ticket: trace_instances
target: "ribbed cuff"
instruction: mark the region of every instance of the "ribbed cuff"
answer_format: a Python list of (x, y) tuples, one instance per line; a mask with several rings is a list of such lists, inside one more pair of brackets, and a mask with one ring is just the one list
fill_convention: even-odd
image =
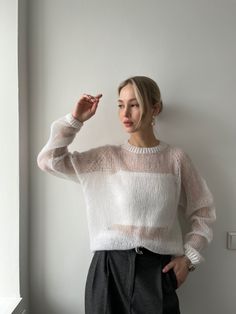
[(65, 117), (66, 121), (70, 124), (75, 128), (79, 128), (78, 129), (82, 127), (83, 123), (84, 122), (79, 121), (79, 120), (74, 118), (72, 114), (73, 113), (68, 113)]
[(193, 265), (195, 265), (199, 264), (204, 261), (204, 259), (199, 252), (189, 245), (187, 244), (185, 244), (184, 247), (185, 254), (189, 259)]

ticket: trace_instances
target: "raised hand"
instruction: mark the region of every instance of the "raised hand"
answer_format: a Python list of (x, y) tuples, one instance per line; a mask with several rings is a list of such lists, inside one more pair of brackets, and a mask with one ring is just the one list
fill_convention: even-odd
[(75, 106), (72, 113), (73, 117), (78, 120), (82, 122), (86, 121), (87, 120), (92, 117), (95, 113), (96, 112), (99, 101), (102, 96), (102, 94), (98, 94), (97, 96), (92, 96), (87, 94), (83, 94)]

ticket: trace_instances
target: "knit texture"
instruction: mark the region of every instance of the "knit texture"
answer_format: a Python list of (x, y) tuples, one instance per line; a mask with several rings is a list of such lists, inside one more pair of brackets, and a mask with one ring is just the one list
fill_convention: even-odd
[[(190, 158), (182, 149), (168, 144), (162, 141), (156, 147), (139, 147), (131, 145), (128, 140), (119, 145), (105, 145), (82, 152), (68, 150), (68, 145), (72, 143), (76, 135), (84, 124), (69, 113), (52, 123), (49, 140), (37, 156), (37, 164), (42, 170), (55, 176), (73, 181), (81, 185), (86, 202), (91, 251), (102, 250), (122, 250), (142, 246), (156, 253), (178, 255), (186, 254), (193, 264), (199, 264), (203, 259), (201, 251), (212, 239), (212, 223), (216, 220), (213, 198), (205, 180), (193, 164)], [(188, 227), (184, 232), (180, 222), (180, 215), (183, 216)]]

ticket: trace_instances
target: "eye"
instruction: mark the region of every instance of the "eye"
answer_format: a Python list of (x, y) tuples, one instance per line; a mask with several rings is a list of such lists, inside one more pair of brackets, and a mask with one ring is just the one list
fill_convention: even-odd
[(131, 104), (132, 107), (139, 107), (139, 104)]
[(119, 105), (118, 103), (118, 107), (121, 108), (124, 106), (120, 104)]

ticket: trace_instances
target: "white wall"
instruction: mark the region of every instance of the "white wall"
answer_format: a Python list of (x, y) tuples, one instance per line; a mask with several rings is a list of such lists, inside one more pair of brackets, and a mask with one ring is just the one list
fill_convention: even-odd
[(12, 1), (0, 0), (0, 110), (0, 143), (1, 141), (0, 168), (0, 314), (12, 313), (13, 309), (15, 314), (19, 313), (28, 308), (28, 215), (28, 157), (27, 106), (27, 84), (26, 65), (27, 61), (26, 44), (27, 40), (26, 35), (27, 5), (26, 0)]
[(27, 98), (28, 90), (27, 67), (27, 60), (28, 56), (27, 49), (27, 0), (18, 0), (18, 60), (19, 82), (19, 108), (18, 112), (19, 116), (19, 164), (20, 180), (19, 184), (20, 200), (20, 217), (19, 221), (20, 225), (20, 292), (22, 297), (22, 301), (15, 311), (14, 314), (22, 313), (24, 309), (28, 310), (29, 306), (29, 293), (28, 289), (29, 279), (29, 250), (28, 252), (29, 240), (28, 226), (29, 216), (29, 203), (28, 205), (29, 191), (29, 147), (28, 112), (28, 96)]
[(0, 298), (14, 298), (19, 299), (19, 223), (19, 152), (18, 135), (19, 137), (18, 126), (18, 72), (17, 49), (18, 22), (17, 15), (17, 1), (2, 1), (0, 3), (0, 96), (0, 142), (1, 146), (0, 163)]
[(151, 1), (123, 0), (79, 1), (31, 0), (29, 14), (30, 100), (30, 133), (31, 137), (30, 176), (30, 246), (31, 290), (32, 313), (63, 314), (84, 313), (84, 287), (91, 256), (89, 249), (85, 204), (80, 186), (68, 181), (47, 175), (37, 168), (36, 159), (38, 152), (47, 141), (52, 121), (71, 111), (78, 97), (84, 92), (95, 94), (101, 91), (104, 95), (97, 113), (85, 126), (69, 149), (83, 150), (107, 143), (121, 143), (126, 137), (117, 119), (116, 89), (119, 82), (130, 75), (148, 75), (157, 81), (162, 91), (165, 107), (158, 124), (157, 131), (158, 137), (170, 143), (182, 146), (190, 155), (206, 179), (215, 197), (218, 221), (214, 230), (214, 241), (205, 254), (206, 260), (179, 291), (182, 314), (194, 314), (235, 313), (236, 265), (236, 253), (226, 249), (226, 231), (236, 231), (235, 155), (235, 84), (236, 78), (235, 55), (236, 1), (202, 0)]

